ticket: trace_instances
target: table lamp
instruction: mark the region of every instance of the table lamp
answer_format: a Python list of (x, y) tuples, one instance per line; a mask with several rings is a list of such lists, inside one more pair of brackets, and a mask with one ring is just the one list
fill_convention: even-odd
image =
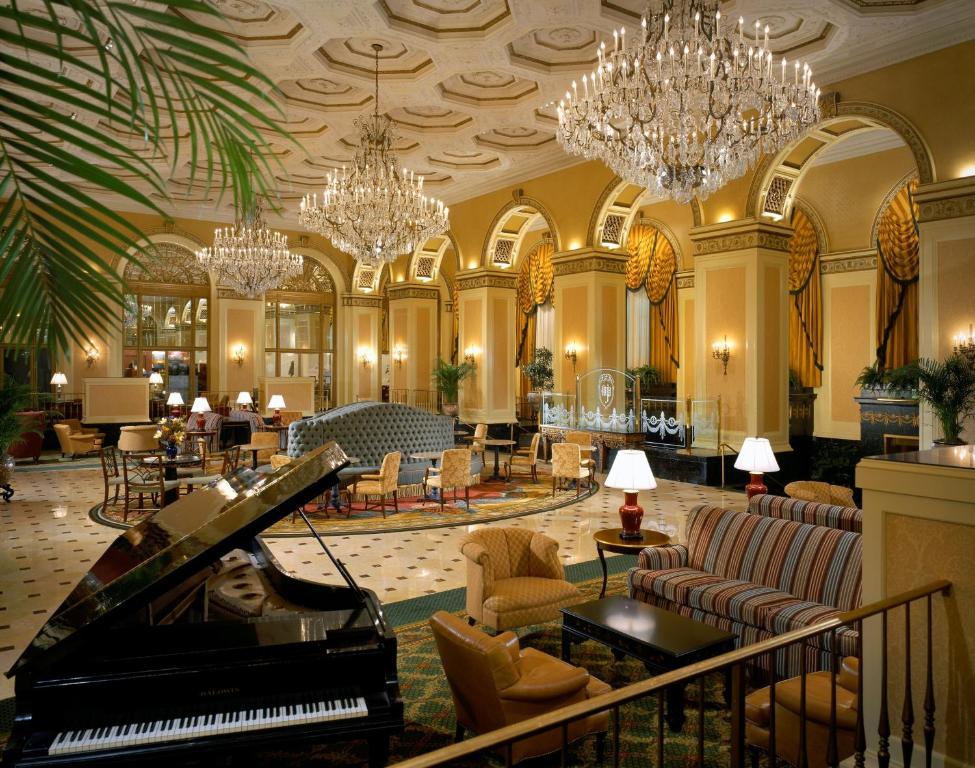
[(67, 384), (67, 380), (66, 375), (62, 372), (55, 372), (52, 377), (50, 383), (56, 385), (57, 390), (56, 395), (59, 400), (61, 397), (63, 385)]
[(196, 426), (198, 430), (203, 430), (205, 427), (205, 413), (212, 410), (206, 397), (196, 397), (191, 408), (191, 413), (197, 413)]
[(153, 388), (154, 389), (163, 383), (163, 379), (161, 375), (158, 371), (154, 371), (148, 376), (148, 381)]
[(247, 410), (250, 410), (253, 403), (252, 395), (246, 391), (240, 391), (236, 400), (236, 404)]
[(171, 406), (171, 418), (177, 418), (180, 414), (180, 406), (184, 406), (184, 402), (179, 392), (171, 392), (167, 401), (167, 405)]
[(286, 408), (285, 399), (280, 395), (272, 395), (267, 406), (270, 409), (275, 409), (272, 419), (272, 424), (277, 426), (281, 424), (281, 420), (280, 409)]
[(745, 486), (748, 499), (756, 495), (767, 493), (767, 487), (762, 481), (762, 474), (766, 472), (775, 472), (780, 470), (768, 439), (756, 437), (746, 437), (734, 465), (736, 469), (744, 470), (750, 473), (750, 483)]
[(640, 450), (619, 450), (605, 482), (606, 487), (624, 490), (624, 503), (618, 510), (622, 528), (621, 539), (638, 540), (644, 538), (640, 528), (644, 511), (638, 504), (638, 491), (643, 490), (651, 490), (657, 487), (645, 453)]

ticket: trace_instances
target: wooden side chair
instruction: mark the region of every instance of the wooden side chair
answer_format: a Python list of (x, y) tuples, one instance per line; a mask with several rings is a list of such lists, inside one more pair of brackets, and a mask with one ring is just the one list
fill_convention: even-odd
[(113, 506), (118, 504), (120, 491), (124, 486), (124, 479), (119, 467), (117, 448), (108, 445), (100, 450), (100, 457), (103, 474), (104, 490), (103, 509), (108, 506), (110, 490), (114, 488), (114, 497), (112, 501)]
[(199, 473), (192, 476), (181, 478), (182, 485), (186, 487), (187, 493), (191, 493), (195, 487), (206, 485), (236, 470), (240, 452), (239, 446), (235, 446), (223, 452), (210, 452), (204, 457)]
[[(179, 488), (180, 480), (165, 480), (162, 466), (149, 464), (143, 461), (153, 455), (161, 458), (162, 454), (140, 454), (124, 453), (123, 458), (124, 500), (123, 521), (127, 521), (130, 511), (155, 512), (165, 507), (165, 491)], [(132, 501), (134, 497), (138, 500), (137, 506), (133, 506)], [(146, 503), (147, 497), (149, 501), (148, 507)]]
[(471, 445), (470, 449), (472, 454), (479, 455), (483, 465), (485, 448), (483, 440), (487, 438), (487, 434), (488, 428), (486, 424), (477, 424), (471, 440)]
[(252, 433), (251, 438), (251, 444), (266, 446), (268, 447), (257, 452), (257, 465), (269, 464), (272, 456), (278, 452), (279, 448), (279, 437), (277, 432), (271, 431), (262, 431)]
[[(391, 494), (393, 503), (394, 511), (398, 512), (398, 500), (397, 495), (399, 470), (401, 459), (401, 453), (396, 451), (385, 454), (379, 474), (363, 474), (357, 477), (351, 488), (351, 496), (360, 495), (364, 497), (364, 510), (370, 509), (368, 498), (373, 495), (380, 497), (378, 503), (384, 519), (386, 518), (386, 497)], [(347, 516), (351, 517), (351, 499)]]
[(512, 451), (508, 460), (504, 464), (507, 481), (511, 480), (512, 472), (516, 464), (523, 465), (531, 477), (534, 482), (538, 482), (537, 471), (537, 462), (539, 447), (541, 439), (541, 433), (534, 433), (529, 448), (520, 448)]
[(555, 496), (557, 482), (561, 486), (562, 481), (568, 479), (576, 481), (576, 497), (580, 493), (582, 480), (586, 480), (587, 484), (591, 487), (593, 469), (591, 464), (587, 467), (582, 465), (579, 445), (567, 442), (552, 444), (552, 495)]
[(457, 489), (463, 487), (465, 496), (465, 504), (469, 505), (469, 488), (474, 482), (471, 471), (472, 455), (472, 449), (461, 448), (442, 451), (439, 467), (428, 467), (425, 473), (423, 484), (424, 495), (428, 494), (427, 487), (439, 489), (440, 512), (443, 512), (445, 491), (449, 488), (454, 489), (454, 501), (457, 502)]

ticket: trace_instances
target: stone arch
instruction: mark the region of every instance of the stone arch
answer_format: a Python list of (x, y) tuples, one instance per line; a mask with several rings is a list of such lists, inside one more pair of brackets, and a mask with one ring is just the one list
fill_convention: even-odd
[[(831, 100), (824, 97), (826, 117), (775, 155), (766, 156), (756, 168), (747, 196), (745, 218), (756, 218), (762, 215), (769, 190), (781, 196), (780, 219), (788, 214), (803, 175), (809, 167), (809, 161), (828, 146), (855, 132), (868, 128), (884, 128), (892, 131), (902, 139), (913, 155), (920, 183), (932, 183), (936, 177), (934, 163), (928, 144), (914, 125), (904, 116), (882, 105), (870, 102)], [(808, 138), (818, 139), (823, 145), (806, 156), (799, 167), (784, 164), (787, 157)], [(838, 133), (831, 131), (831, 127), (838, 127), (857, 119), (863, 124), (861, 128), (854, 128)], [(773, 182), (776, 178), (785, 180), (777, 183), (778, 189), (772, 190)]]
[[(170, 225), (147, 231), (138, 245), (142, 248), (156, 244), (172, 244), (181, 247), (194, 254), (205, 245), (203, 241), (191, 234)], [(126, 272), (133, 263), (138, 260), (137, 253), (138, 248), (129, 248), (127, 252), (128, 257), (117, 259), (114, 264), (118, 277), (124, 277)], [(212, 275), (208, 280), (213, 284)]]
[(429, 238), (422, 243), (416, 248), (411, 256), (407, 272), (407, 280), (429, 283), (437, 281), (440, 275), (440, 268), (444, 255), (452, 247), (459, 260), (459, 252), (456, 241), (449, 231), (444, 234)]
[(389, 264), (371, 265), (366, 265), (361, 262), (355, 262), (355, 266), (352, 279), (351, 292), (365, 294), (380, 295), (384, 284), (384, 278), (388, 282)]
[(488, 228), (482, 248), (480, 267), (488, 268), (492, 267), (492, 256), (497, 241), (504, 225), (508, 220), (520, 213), (528, 215), (528, 219), (521, 227), (514, 237), (504, 239), (512, 240), (510, 267), (515, 267), (521, 241), (526, 233), (532, 220), (540, 215), (545, 221), (554, 241), (556, 253), (562, 250), (562, 239), (554, 219), (546, 205), (534, 198), (524, 196), (522, 189), (514, 191), (514, 200), (508, 203), (499, 210)]

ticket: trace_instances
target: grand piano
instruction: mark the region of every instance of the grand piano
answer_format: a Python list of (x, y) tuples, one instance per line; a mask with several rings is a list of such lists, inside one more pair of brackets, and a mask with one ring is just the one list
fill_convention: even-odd
[[(305, 751), (316, 742), (367, 739), (370, 766), (385, 765), (390, 734), (403, 730), (403, 711), (396, 671), (396, 639), (373, 592), (359, 587), (311, 529), (346, 583), (337, 585), (315, 583), (288, 576), (257, 535), (285, 515), (293, 513), (334, 484), (348, 457), (332, 442), (267, 475), (245, 468), (183, 498), (120, 535), (79, 583), (6, 674), (16, 677), (16, 720), (3, 757), (3, 766), (120, 765), (259, 764), (261, 750)], [(213, 590), (244, 589), (243, 604), (253, 603), (252, 584), (263, 584), (273, 609), (254, 615), (237, 615), (225, 599), (220, 605)]]

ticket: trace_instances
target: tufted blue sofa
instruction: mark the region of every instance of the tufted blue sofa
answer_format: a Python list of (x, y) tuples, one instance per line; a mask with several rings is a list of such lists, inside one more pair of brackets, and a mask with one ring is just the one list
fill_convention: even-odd
[[(399, 404), (372, 402), (359, 402), (338, 407), (323, 413), (293, 422), (289, 425), (288, 454), (296, 458), (332, 440), (336, 441), (348, 455), (360, 458), (362, 462), (350, 469), (357, 474), (363, 471), (377, 473), (386, 452), (400, 451), (402, 455), (398, 482), (400, 486), (421, 483), (429, 461), (414, 461), (409, 458), (411, 453), (423, 451), (440, 451), (454, 447), (453, 422), (451, 418)], [(475, 455), (472, 460), (472, 473), (481, 471), (481, 459)], [(348, 469), (340, 473), (352, 474)]]

